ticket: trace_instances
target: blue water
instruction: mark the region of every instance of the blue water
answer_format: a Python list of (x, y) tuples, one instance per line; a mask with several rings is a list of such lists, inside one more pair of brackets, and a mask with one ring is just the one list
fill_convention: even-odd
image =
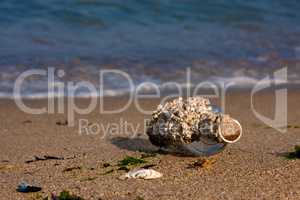
[[(286, 64), (289, 68), (290, 81), (295, 82), (299, 81), (300, 71), (300, 0), (254, 0), (250, 1), (238, 0), (218, 0), (210, 1), (188, 0), (64, 0), (0, 0), (0, 80), (1, 86), (0, 92), (4, 93), (11, 92), (13, 82), (19, 74), (27, 69), (38, 68), (45, 68), (50, 65), (65, 70), (69, 80), (79, 81), (84, 80), (94, 81), (99, 77), (93, 76), (99, 69), (110, 68), (120, 69), (129, 73), (134, 77), (136, 83), (146, 80), (162, 83), (167, 80), (181, 81), (181, 75), (187, 67), (191, 67), (195, 81), (217, 78), (247, 77), (255, 80), (263, 77)], [(34, 91), (34, 85), (28, 85), (28, 91)]]

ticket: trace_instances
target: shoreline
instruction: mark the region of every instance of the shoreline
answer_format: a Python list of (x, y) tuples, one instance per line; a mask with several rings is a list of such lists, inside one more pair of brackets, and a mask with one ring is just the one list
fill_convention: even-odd
[[(86, 95), (78, 96), (69, 96), (65, 95), (61, 96), (54, 95), (53, 97), (51, 94), (51, 98), (59, 99), (62, 98), (66, 98), (64, 99), (71, 98), (79, 99), (100, 98), (122, 98), (130, 96), (134, 97), (140, 93), (137, 94), (135, 90), (134, 92), (121, 92), (120, 94), (112, 95), (93, 95), (95, 94), (90, 95), (84, 94)], [(299, 91), (300, 87), (300, 84), (293, 84), (290, 83), (286, 84), (280, 84), (276, 86), (271, 86), (266, 88), (259, 92), (262, 93), (270, 93), (270, 92), (274, 91), (275, 87), (278, 88), (285, 88), (290, 92), (295, 92)], [(5, 100), (13, 100), (17, 99), (32, 100), (45, 100), (49, 99), (47, 94), (41, 95), (34, 94), (38, 96), (23, 96), (16, 98), (17, 97), (12, 97), (12, 95), (2, 96), (0, 94), (0, 101)], [(244, 87), (230, 87), (225, 89), (226, 93), (230, 95), (230, 94), (241, 93), (248, 93), (252, 91), (253, 87), (254, 86), (242, 88)], [(174, 93), (174, 90), (171, 89), (167, 91), (164, 91), (163, 88), (161, 92), (160, 90), (160, 97), (162, 98), (169, 95), (178, 95), (178, 93)], [(206, 88), (201, 88), (201, 90), (197, 91), (200, 95), (207, 92), (207, 94), (213, 92), (213, 88), (205, 89)], [(187, 93), (187, 89), (186, 88), (182, 88), (182, 93), (184, 98), (185, 97)], [(195, 87), (193, 87), (189, 90), (192, 95), (192, 91), (195, 91)], [(217, 91), (219, 92), (223, 90), (223, 88), (217, 87)], [(140, 91), (142, 93), (145, 91)], [(146, 91), (150, 93), (151, 95), (150, 91)]]

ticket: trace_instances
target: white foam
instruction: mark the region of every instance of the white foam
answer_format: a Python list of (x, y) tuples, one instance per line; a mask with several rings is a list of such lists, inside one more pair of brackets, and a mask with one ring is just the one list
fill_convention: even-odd
[[(19, 96), (13, 96), (12, 89), (8, 90), (9, 92), (0, 91), (0, 98), (17, 99), (15, 98), (37, 99), (41, 99), (48, 98), (49, 96), (57, 98), (60, 97), (69, 97), (70, 94), (75, 95), (72, 97), (88, 98), (93, 97), (110, 96), (108, 97), (120, 96), (128, 94), (132, 94), (135, 90), (125, 89), (114, 89), (106, 90), (100, 93), (100, 89), (94, 92), (82, 91), (75, 93), (77, 94), (66, 92), (62, 94), (62, 93), (55, 92), (50, 94), (44, 91), (48, 88), (43, 85), (36, 84), (34, 85), (27, 85), (23, 93)], [(201, 84), (201, 88), (211, 88), (211, 83), (218, 87), (226, 86), (230, 86), (230, 88), (247, 89), (254, 87), (258, 82), (261, 86), (263, 85), (267, 86), (275, 82), (275, 78), (265, 79), (265, 80), (251, 77), (243, 76), (236, 76), (232, 77), (212, 77), (211, 79), (192, 83), (190, 86), (194, 87)], [(282, 79), (276, 79), (276, 85), (287, 84), (300, 86), (300, 80), (293, 75), (293, 79), (287, 82)], [(167, 90), (172, 90), (176, 89), (175, 85), (170, 85), (158, 84), (159, 89), (166, 91)], [(183, 89), (185, 89), (189, 86), (185, 83), (178, 83), (177, 85)], [(146, 92), (152, 91), (149, 83), (148, 87), (141, 88)], [(6, 82), (1, 82), (3, 87), (3, 83), (7, 89), (8, 86)], [(202, 83), (207, 83), (207, 85)]]

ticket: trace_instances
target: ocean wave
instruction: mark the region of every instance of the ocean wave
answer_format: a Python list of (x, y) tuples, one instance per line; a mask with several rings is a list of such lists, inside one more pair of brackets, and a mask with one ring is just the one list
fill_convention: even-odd
[[(49, 92), (45, 91), (45, 86), (41, 86), (41, 88), (37, 90), (32, 89), (23, 91), (19, 94), (14, 94), (13, 90), (5, 92), (1, 91), (0, 94), (0, 98), (5, 99), (16, 99), (20, 98), (29, 99), (39, 99), (52, 98), (71, 97), (81, 98), (102, 97), (100, 96), (109, 97), (116, 97), (120, 96), (129, 95), (152, 94), (158, 90), (160, 91), (160, 95), (164, 96), (170, 94), (178, 92), (178, 87), (183, 90), (190, 88), (192, 90), (197, 87), (204, 90), (215, 88), (229, 90), (227, 89), (233, 90), (237, 89), (241, 90), (250, 90), (257, 86), (269, 88), (275, 84), (280, 87), (284, 86), (288, 88), (291, 87), (300, 87), (300, 80), (289, 81), (282, 79), (276, 79), (272, 78), (268, 79), (259, 79), (251, 77), (240, 76), (238, 77), (214, 77), (208, 80), (203, 81), (199, 82), (193, 82), (189, 84), (185, 83), (168, 82), (158, 84), (153, 82), (141, 83), (136, 85), (132, 88), (124, 88), (108, 89), (101, 91), (98, 86), (95, 85), (96, 91), (79, 90), (78, 92), (69, 91), (66, 87), (63, 93), (54, 91)], [(39, 88), (35, 84), (35, 89)], [(139, 87), (142, 83), (143, 87)], [(30, 88), (30, 85), (27, 86)]]

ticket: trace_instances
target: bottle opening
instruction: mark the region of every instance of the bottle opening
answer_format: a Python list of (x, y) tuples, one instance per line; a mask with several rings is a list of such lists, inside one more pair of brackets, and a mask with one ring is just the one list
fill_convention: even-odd
[(238, 141), (241, 137), (242, 135), (242, 128), (240, 124), (237, 120), (230, 118), (231, 119), (226, 119), (222, 120), (222, 121), (219, 128), (220, 128), (220, 136), (223, 141), (227, 143), (234, 143)]

